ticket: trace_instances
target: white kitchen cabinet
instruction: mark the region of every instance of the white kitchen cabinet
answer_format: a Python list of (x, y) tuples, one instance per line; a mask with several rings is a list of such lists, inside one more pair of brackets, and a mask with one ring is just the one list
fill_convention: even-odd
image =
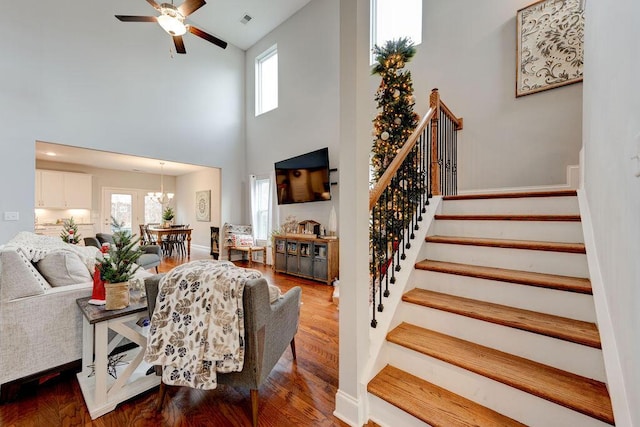
[(44, 170), (36, 170), (35, 187), (35, 207), (40, 208), (75, 209), (91, 209), (92, 205), (92, 190), (91, 175), (85, 174)]
[(65, 208), (64, 189), (64, 177), (62, 172), (44, 170), (36, 171), (36, 207), (45, 208)]
[(64, 184), (65, 208), (76, 209), (91, 209), (92, 205), (92, 175), (72, 173), (64, 173)]

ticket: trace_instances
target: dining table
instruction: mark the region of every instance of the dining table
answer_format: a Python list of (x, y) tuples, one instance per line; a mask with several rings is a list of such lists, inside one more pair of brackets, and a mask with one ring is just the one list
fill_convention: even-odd
[(184, 228), (174, 227), (168, 228), (152, 227), (148, 227), (147, 230), (151, 235), (155, 236), (155, 241), (162, 242), (164, 236), (185, 236), (187, 253), (187, 257), (190, 258), (191, 246), (191, 236), (192, 228)]

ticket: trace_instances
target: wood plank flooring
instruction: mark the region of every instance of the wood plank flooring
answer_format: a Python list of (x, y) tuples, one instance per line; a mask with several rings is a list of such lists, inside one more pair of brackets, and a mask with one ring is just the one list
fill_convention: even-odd
[[(161, 412), (155, 413), (157, 387), (119, 405), (115, 410), (95, 420), (91, 420), (74, 373), (62, 373), (23, 387), (16, 400), (0, 406), (0, 426), (16, 427), (94, 426), (98, 427), (147, 426), (251, 426), (249, 391), (223, 386), (211, 391), (201, 391), (185, 388), (168, 388), (168, 397)], [(271, 268), (254, 263), (251, 267), (259, 270), (284, 292), (294, 286), (302, 286), (302, 301), (300, 326), (296, 338), (297, 364), (293, 364), (290, 350), (286, 351), (259, 392), (259, 426), (348, 426), (333, 416), (338, 380), (338, 308), (329, 301), (330, 287), (321, 283), (272, 272)], [(182, 263), (183, 259), (166, 258), (160, 267), (162, 273)], [(198, 254), (194, 250), (191, 259), (211, 259), (208, 254)], [(247, 267), (246, 262), (237, 262), (238, 265)]]

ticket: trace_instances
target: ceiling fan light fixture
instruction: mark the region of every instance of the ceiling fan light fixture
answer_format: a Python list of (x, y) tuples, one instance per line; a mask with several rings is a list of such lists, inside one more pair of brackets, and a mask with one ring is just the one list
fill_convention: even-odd
[(187, 32), (187, 28), (184, 24), (179, 18), (165, 14), (161, 14), (157, 19), (158, 24), (168, 33), (173, 36), (179, 36), (183, 35)]

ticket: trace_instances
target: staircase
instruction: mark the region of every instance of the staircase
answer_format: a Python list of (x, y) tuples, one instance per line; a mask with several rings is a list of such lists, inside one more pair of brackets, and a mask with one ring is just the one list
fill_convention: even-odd
[(370, 419), (381, 425), (424, 426), (605, 426), (614, 424), (596, 321), (577, 201), (575, 190), (550, 192), (494, 194), (445, 197), (422, 249), (425, 259), (416, 263), (408, 288), (415, 287), (404, 294), (381, 353), (384, 366), (368, 384)]

